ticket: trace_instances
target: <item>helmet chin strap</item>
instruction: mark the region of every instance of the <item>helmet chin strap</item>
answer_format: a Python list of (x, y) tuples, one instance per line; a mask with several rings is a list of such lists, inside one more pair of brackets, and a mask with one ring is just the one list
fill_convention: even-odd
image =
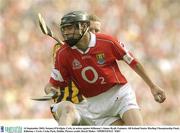
[[(72, 47), (78, 43), (87, 32), (89, 29), (89, 27), (87, 27), (83, 34), (78, 38), (74, 39), (76, 38), (72, 37), (67, 40), (65, 40), (66, 43), (71, 47)], [(79, 29), (80, 29), (80, 28), (79, 27)]]
[(72, 37), (67, 40), (65, 40), (66, 43), (71, 47), (72, 47), (78, 43), (80, 39), (75, 39)]

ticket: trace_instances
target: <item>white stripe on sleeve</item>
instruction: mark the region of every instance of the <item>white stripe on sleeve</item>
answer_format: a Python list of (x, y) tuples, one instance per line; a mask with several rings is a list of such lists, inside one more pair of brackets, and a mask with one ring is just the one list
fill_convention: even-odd
[(127, 63), (130, 64), (133, 60), (134, 58), (128, 53), (127, 53), (123, 56), (123, 60)]
[(54, 80), (58, 81), (63, 82), (64, 80), (61, 74), (57, 69), (53, 68), (52, 73), (51, 71), (51, 76)]

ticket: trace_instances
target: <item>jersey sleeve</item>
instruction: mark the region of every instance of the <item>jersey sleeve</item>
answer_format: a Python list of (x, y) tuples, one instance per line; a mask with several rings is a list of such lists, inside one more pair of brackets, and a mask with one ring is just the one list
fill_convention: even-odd
[(131, 52), (127, 50), (124, 44), (123, 43), (116, 40), (112, 41), (114, 42), (113, 44), (113, 48), (114, 56), (115, 56), (117, 60), (122, 60), (126, 62), (131, 68), (134, 68), (138, 62), (137, 61)]
[(68, 85), (69, 77), (68, 70), (66, 69), (67, 67), (66, 68), (65, 63), (63, 59), (64, 58), (61, 58), (59, 54), (58, 55), (58, 51), (55, 58), (55, 60), (54, 67), (51, 72), (51, 75), (49, 81), (52, 85), (53, 83), (53, 86), (60, 87), (64, 88), (65, 87)]

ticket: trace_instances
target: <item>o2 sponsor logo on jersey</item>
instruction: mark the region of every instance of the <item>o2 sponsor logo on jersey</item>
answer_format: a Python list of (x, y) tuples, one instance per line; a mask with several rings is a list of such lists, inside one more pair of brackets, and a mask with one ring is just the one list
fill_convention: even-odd
[[(87, 82), (91, 84), (95, 83), (99, 78), (101, 84), (106, 84), (104, 77), (101, 77), (100, 75), (100, 78), (96, 70), (91, 66), (86, 66), (88, 67), (83, 68), (81, 72), (82, 78)], [(88, 75), (86, 75), (87, 70), (88, 71), (91, 71), (92, 72), (94, 76), (93, 75), (94, 78), (90, 80), (89, 78), (88, 80)]]
[(72, 63), (73, 70), (82, 68), (82, 66), (80, 62), (76, 59), (74, 59)]
[(97, 63), (102, 65), (103, 64), (105, 63), (105, 57), (104, 53), (100, 53), (96, 54)]

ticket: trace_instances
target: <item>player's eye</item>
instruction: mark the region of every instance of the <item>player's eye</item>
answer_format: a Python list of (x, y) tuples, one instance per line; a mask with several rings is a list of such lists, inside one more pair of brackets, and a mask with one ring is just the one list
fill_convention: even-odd
[(61, 27), (61, 30), (62, 32), (72, 30), (74, 27), (74, 25), (66, 25), (68, 26)]

